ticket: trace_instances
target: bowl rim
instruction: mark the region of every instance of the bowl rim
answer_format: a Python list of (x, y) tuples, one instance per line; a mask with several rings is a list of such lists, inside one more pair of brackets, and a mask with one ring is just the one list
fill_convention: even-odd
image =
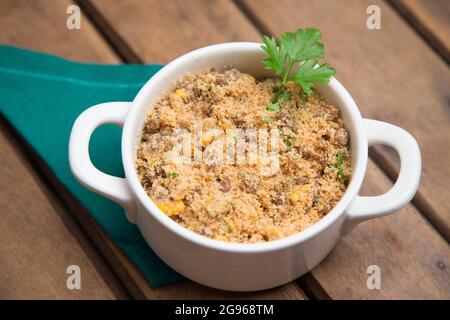
[[(208, 248), (226, 252), (243, 253), (254, 253), (280, 250), (297, 245), (319, 234), (338, 221), (357, 194), (361, 186), (366, 171), (368, 155), (368, 145), (364, 129), (363, 119), (355, 102), (348, 92), (339, 82), (336, 78), (332, 77), (328, 83), (323, 85), (328, 87), (338, 95), (349, 112), (355, 131), (351, 138), (356, 140), (355, 146), (357, 146), (356, 154), (358, 161), (351, 164), (354, 168), (351, 180), (343, 196), (330, 212), (315, 223), (298, 233), (279, 239), (266, 242), (248, 243), (225, 242), (208, 238), (186, 228), (174, 221), (160, 210), (146, 193), (139, 180), (134, 164), (135, 146), (138, 139), (135, 135), (135, 127), (139, 117), (140, 108), (149, 108), (143, 100), (144, 93), (148, 91), (155, 83), (164, 79), (169, 72), (201, 56), (203, 59), (211, 53), (215, 53), (219, 50), (225, 52), (247, 51), (262, 52), (261, 43), (251, 42), (231, 42), (207, 46), (189, 52), (175, 59), (162, 68), (152, 77), (146, 83), (140, 90), (133, 101), (124, 123), (121, 144), (123, 165), (127, 182), (133, 195), (134, 201), (144, 208), (147, 214), (151, 215), (163, 226), (183, 239)], [(137, 214), (141, 214), (139, 209)]]

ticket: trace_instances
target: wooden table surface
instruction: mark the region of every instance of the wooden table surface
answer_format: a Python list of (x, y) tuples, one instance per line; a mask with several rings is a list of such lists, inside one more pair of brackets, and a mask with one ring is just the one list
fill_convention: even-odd
[[(45, 165), (5, 120), (1, 120), (0, 155), (0, 299), (126, 299), (135, 298), (162, 299), (166, 298), (305, 299), (450, 299), (450, 293), (450, 108), (450, 3), (446, 0), (340, 0), (239, 0), (235, 1), (189, 0), (90, 0), (74, 2), (70, 0), (0, 0), (0, 42), (55, 54), (72, 60), (99, 63), (166, 63), (185, 52), (210, 44), (231, 41), (260, 41), (263, 34), (277, 34), (300, 27), (314, 26), (322, 30), (327, 48), (327, 59), (337, 70), (337, 77), (352, 94), (364, 117), (387, 121), (406, 129), (416, 137), (421, 148), (423, 160), (423, 172), (420, 188), (412, 203), (394, 214), (363, 223), (341, 240), (329, 256), (317, 267), (296, 281), (275, 289), (253, 293), (232, 293), (211, 289), (186, 280), (158, 289), (152, 288), (141, 274), (83, 209), (59, 183)], [(399, 164), (396, 154), (385, 146), (370, 149), (370, 159), (362, 194), (373, 195), (387, 191), (396, 179)], [(69, 30), (65, 27), (67, 6), (78, 4), (82, 9), (81, 30)], [(66, 286), (66, 268), (74, 264), (80, 266), (82, 273), (82, 290), (68, 290)], [(382, 30), (369, 30), (366, 26), (368, 4), (377, 4), (381, 9)], [(366, 283), (369, 265), (381, 266), (381, 290), (368, 290)]]

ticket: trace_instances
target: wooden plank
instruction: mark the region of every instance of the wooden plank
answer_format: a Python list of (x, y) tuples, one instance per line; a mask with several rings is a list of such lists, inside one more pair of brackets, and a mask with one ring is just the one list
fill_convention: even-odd
[(212, 289), (193, 282), (188, 280), (178, 283), (154, 290), (154, 298), (159, 299), (235, 299), (239, 300), (243, 299), (247, 300), (301, 300), (305, 299), (302, 289), (294, 282), (280, 287), (264, 291), (244, 293), (230, 292)]
[(64, 0), (58, 1), (52, 0), (48, 1), (42, 0), (33, 1), (23, 0), (3, 0), (0, 4), (0, 43), (24, 47), (28, 49), (41, 51), (62, 56), (68, 59), (73, 59), (88, 62), (117, 63), (118, 61), (116, 54), (111, 50), (106, 42), (100, 40), (99, 36), (87, 18), (82, 15), (81, 22), (81, 29), (68, 30), (66, 26), (66, 20), (68, 16), (66, 12), (67, 7), (74, 3), (69, 0)]
[[(107, 276), (104, 278), (97, 265), (93, 262), (92, 251), (88, 254), (80, 245), (85, 241), (68, 230), (67, 223), (50, 203), (43, 189), (36, 180), (24, 160), (9, 141), (3, 130), (0, 134), (0, 167), (0, 210), (1, 214), (0, 233), (0, 299), (110, 299), (127, 297), (123, 292), (113, 292), (109, 285)], [(76, 265), (80, 267), (81, 275), (81, 290), (69, 290), (66, 285), (67, 277), (66, 271), (69, 265)], [(82, 247), (87, 247), (85, 242)]]
[[(216, 43), (245, 40), (250, 41), (259, 41), (260, 36), (254, 26), (248, 22), (246, 18), (232, 2), (226, 0), (212, 1), (205, 0), (185, 1), (180, 0), (164, 1), (145, 1), (127, 0), (118, 2), (113, 5), (107, 0), (95, 0), (93, 1), (83, 1), (91, 10), (95, 10), (94, 16), (105, 20), (101, 21), (102, 26), (109, 25), (117, 35), (109, 33), (113, 41), (125, 41), (115, 46), (123, 46), (131, 48), (128, 52), (134, 52), (140, 60), (149, 63), (166, 63), (187, 52), (200, 47)], [(100, 13), (104, 17), (99, 17)]]
[(393, 7), (399, 11), (402, 15), (446, 61), (450, 64), (450, 3), (446, 0), (389, 0)]
[[(254, 14), (254, 18), (270, 33), (277, 34), (303, 26), (317, 26), (324, 34), (323, 39), (327, 46), (327, 59), (337, 70), (337, 77), (351, 93), (365, 117), (383, 120), (398, 125), (413, 134), (421, 147), (423, 162), (421, 185), (415, 203), (449, 241), (450, 237), (450, 188), (450, 166), (446, 165), (450, 156), (449, 99), (450, 76), (448, 67), (390, 7), (381, 1), (368, 1), (348, 0), (344, 6), (341, 2), (332, 1), (282, 0), (276, 3), (269, 0), (255, 1), (248, 0), (242, 3)], [(397, 176), (398, 164), (396, 155), (387, 148), (375, 147), (373, 154), (393, 180)], [(367, 30), (366, 25), (366, 9), (369, 4), (377, 4), (381, 7), (382, 30)]]
[[(1, 205), (2, 219), (0, 225), (1, 232), (0, 249), (2, 258), (0, 262), (0, 294), (1, 298), (81, 299), (127, 298), (128, 296), (111, 271), (69, 214), (56, 203), (30, 167), (26, 165), (22, 153), (17, 152), (17, 145), (9, 142), (15, 139), (10, 135), (5, 136), (3, 127), (0, 144), (2, 159)], [(69, 46), (61, 46), (61, 39), (66, 38), (80, 46), (85, 35), (94, 32), (91, 25), (83, 25), (84, 29), (77, 34), (68, 34), (64, 26), (66, 7), (72, 2), (66, 1), (55, 2), (53, 6), (45, 6), (43, 1), (28, 2), (22, 1), (2, 1), (0, 5), (0, 43), (21, 46), (28, 44), (28, 48), (61, 54), (71, 58), (75, 56)], [(82, 290), (69, 291), (66, 287), (66, 269), (71, 263), (81, 266), (82, 278)], [(101, 45), (95, 50), (88, 50), (81, 53), (83, 60), (98, 61), (98, 57), (109, 49), (106, 45)], [(115, 55), (111, 53), (105, 55), (105, 60), (113, 63)], [(61, 22), (61, 28), (53, 28)], [(54, 44), (46, 47), (45, 42)], [(26, 25), (24, 21), (34, 21)]]
[[(52, 1), (50, 6), (47, 1), (33, 1), (32, 6), (28, 6), (29, 2), (21, 1), (3, 1), (0, 6), (0, 28), (2, 32), (0, 36), (0, 42), (53, 53), (72, 59), (89, 61), (115, 63), (119, 61), (116, 55), (99, 35), (83, 13), (82, 20), (82, 30), (69, 31), (63, 27), (54, 29), (54, 25), (64, 25), (66, 16), (65, 9), (70, 3), (69, 1)], [(57, 205), (75, 216), (103, 256), (113, 268), (116, 274), (123, 282), (130, 294), (136, 298), (237, 298), (280, 298), (303, 299), (304, 297), (296, 285), (292, 284), (262, 293), (232, 294), (210, 289), (187, 281), (158, 289), (151, 288), (146, 280), (133, 264), (123, 254), (87, 213), (59, 183), (45, 165), (23, 142), (22, 147), (25, 151), (45, 182), (45, 188), (50, 188), (52, 192), (57, 194), (61, 203), (52, 198), (52, 205)], [(44, 31), (50, 34), (43, 37), (39, 35)], [(33, 21), (33, 24), (24, 24), (23, 21)], [(8, 15), (14, 9), (14, 18)], [(36, 265), (43, 262), (35, 261)], [(19, 174), (16, 178), (22, 178)], [(23, 215), (27, 212), (19, 212)]]
[[(313, 276), (317, 279), (328, 294), (334, 299), (450, 299), (450, 247), (412, 204), (393, 214), (361, 224), (345, 237), (329, 257), (312, 272)], [(372, 161), (370, 163), (362, 193), (366, 195), (375, 195), (387, 191), (392, 183)], [(366, 272), (369, 265), (376, 265), (380, 267), (381, 273), (381, 290), (368, 290), (366, 283), (369, 274)]]
[[(445, 63), (428, 48), (390, 8), (381, 2), (373, 1), (369, 2), (380, 5), (382, 14), (382, 30), (369, 31), (366, 27), (366, 9), (369, 3), (365, 1), (347, 1), (345, 5), (334, 1), (292, 1), (284, 0), (273, 2), (268, 0), (256, 1), (243, 1), (244, 8), (266, 32), (276, 34), (306, 26), (317, 26), (323, 33), (328, 52), (327, 59), (337, 70), (337, 76), (352, 94), (365, 116), (395, 123), (414, 134), (421, 146), (424, 160), (424, 169), (421, 189), (422, 201), (435, 211), (426, 210), (427, 217), (446, 234), (449, 220), (448, 188), (449, 168), (443, 164), (448, 163), (448, 111), (445, 99), (450, 82)], [(448, 244), (442, 239), (413, 206), (409, 205), (399, 212), (386, 218), (374, 220), (361, 225), (346, 238), (342, 242), (328, 259), (312, 272), (313, 276), (332, 298), (415, 298), (448, 297), (449, 292), (448, 269), (449, 255)], [(371, 264), (379, 264), (385, 275), (383, 290), (368, 290), (366, 286), (366, 267)], [(368, 191), (379, 193), (388, 189), (389, 182), (371, 162), (368, 171)], [(383, 149), (377, 148), (378, 152), (392, 168), (387, 171), (395, 171), (395, 157)], [(426, 206), (416, 200), (421, 208)]]

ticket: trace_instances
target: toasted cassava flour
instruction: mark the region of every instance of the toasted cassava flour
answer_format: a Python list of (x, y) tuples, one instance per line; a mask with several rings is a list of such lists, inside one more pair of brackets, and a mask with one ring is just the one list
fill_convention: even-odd
[[(318, 221), (330, 211), (342, 197), (350, 178), (351, 164), (348, 133), (340, 116), (339, 109), (329, 104), (317, 93), (307, 97), (293, 82), (287, 85), (289, 90), (276, 105), (270, 103), (279, 80), (274, 78), (257, 80), (250, 75), (233, 69), (220, 73), (210, 69), (197, 74), (187, 74), (176, 82), (170, 92), (162, 97), (150, 108), (136, 153), (136, 169), (145, 191), (163, 212), (182, 226), (207, 237), (224, 241), (245, 243), (275, 240), (299, 232)], [(262, 156), (251, 161), (203, 161), (179, 162), (173, 159), (174, 149), (180, 142), (180, 136), (175, 133), (180, 129), (189, 132), (193, 142), (187, 146), (194, 160), (194, 154), (202, 154), (205, 159), (210, 151), (222, 146), (225, 154), (228, 146), (226, 142), (230, 132), (235, 141), (259, 142), (258, 135), (241, 136), (244, 130), (277, 132), (276, 145), (269, 142), (268, 151), (277, 150), (278, 169), (268, 174), (262, 170), (263, 163)], [(194, 134), (196, 125), (200, 125), (200, 138)]]

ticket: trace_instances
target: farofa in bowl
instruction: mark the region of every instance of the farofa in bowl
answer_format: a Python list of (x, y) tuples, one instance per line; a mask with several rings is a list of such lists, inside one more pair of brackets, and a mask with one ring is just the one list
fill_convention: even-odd
[[(145, 191), (161, 210), (176, 222), (197, 233), (216, 240), (242, 243), (270, 241), (298, 233), (319, 220), (329, 212), (343, 196), (350, 178), (351, 160), (349, 149), (349, 136), (337, 108), (329, 104), (316, 92), (309, 96), (305, 95), (295, 83), (287, 83), (288, 93), (275, 108), (270, 102), (280, 81), (277, 77), (259, 80), (234, 68), (223, 72), (208, 70), (195, 74), (187, 74), (179, 79), (171, 91), (156, 102), (149, 111), (136, 153), (136, 169)], [(229, 129), (278, 129), (279, 169), (273, 175), (261, 175), (260, 164), (196, 163), (175, 163), (169, 155), (178, 140), (173, 134), (175, 129), (182, 128), (194, 133), (194, 123), (201, 121), (203, 133), (210, 129), (220, 129), (215, 135), (203, 135), (199, 148), (203, 151)]]

